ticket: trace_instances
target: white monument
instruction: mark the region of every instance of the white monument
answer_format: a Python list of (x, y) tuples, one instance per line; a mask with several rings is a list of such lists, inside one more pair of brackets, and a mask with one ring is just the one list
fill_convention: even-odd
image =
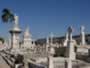
[(10, 30), (11, 38), (11, 47), (12, 49), (16, 49), (19, 48), (19, 39), (20, 41), (19, 36), (20, 32), (21, 34), (21, 29), (19, 27), (18, 20), (18, 16), (14, 16), (15, 18), (14, 25), (12, 29)]
[(50, 56), (54, 56), (55, 52), (55, 50), (53, 44), (53, 35), (51, 35), (50, 39), (49, 50), (49, 54)]
[(68, 59), (67, 64), (67, 68), (72, 68), (72, 60), (75, 60), (76, 59), (76, 55), (75, 54), (73, 42), (72, 37), (72, 27), (69, 27), (68, 30), (68, 35), (69, 33), (68, 38), (68, 42), (66, 52), (66, 56)]
[(66, 52), (66, 57), (70, 58), (71, 60), (75, 60), (76, 58), (75, 52), (74, 49), (75, 51), (72, 38), (72, 27), (69, 27), (68, 30), (68, 35), (69, 33), (68, 38), (68, 42)]
[(81, 45), (85, 45), (86, 44), (85, 39), (85, 31), (84, 33), (85, 27), (83, 26), (82, 25), (80, 29), (81, 33), (80, 32), (81, 40)]
[[(68, 38), (68, 33), (67, 31), (66, 35), (63, 45), (64, 46), (66, 47), (68, 44), (69, 39)], [(77, 44), (76, 40), (72, 39), (72, 41), (73, 45), (77, 45)]]
[(49, 49), (48, 54), (49, 52), (47, 59), (48, 57), (48, 68), (54, 68), (53, 55), (54, 57), (55, 51), (53, 44), (53, 34), (51, 32), (50, 41), (49, 47), (48, 51)]
[(32, 49), (33, 48), (31, 35), (29, 31), (29, 27), (27, 27), (24, 33), (23, 40), (23, 46), (21, 47), (26, 48), (31, 48)]
[(54, 68), (54, 64), (53, 57), (55, 53), (55, 51), (53, 47), (51, 45), (50, 48), (48, 52), (49, 53), (47, 58), (48, 60), (48, 68)]

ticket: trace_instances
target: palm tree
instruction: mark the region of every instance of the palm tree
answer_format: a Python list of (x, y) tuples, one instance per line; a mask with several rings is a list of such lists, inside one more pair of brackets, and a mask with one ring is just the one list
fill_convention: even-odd
[[(14, 14), (12, 13), (10, 9), (6, 8), (2, 10), (2, 15), (1, 16), (3, 23), (7, 23), (11, 22), (15, 20), (14, 18)], [(3, 42), (4, 42), (4, 41), (3, 40)]]
[(14, 21), (14, 15), (11, 11), (10, 9), (6, 8), (2, 10), (2, 14), (3, 13), (1, 17), (2, 17), (2, 21), (5, 23), (6, 23)]

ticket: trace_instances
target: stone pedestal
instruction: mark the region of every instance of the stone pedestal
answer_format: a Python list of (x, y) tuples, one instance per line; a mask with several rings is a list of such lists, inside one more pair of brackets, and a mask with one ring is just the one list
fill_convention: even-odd
[(72, 62), (70, 58), (67, 62), (67, 68), (72, 68)]
[(28, 65), (28, 63), (25, 59), (24, 62), (24, 66), (25, 68), (29, 68)]
[(82, 47), (78, 47), (77, 50), (77, 52), (84, 55), (84, 54), (88, 54), (89, 53), (90, 54), (89, 52), (90, 50), (89, 50), (86, 48)]
[(48, 58), (48, 68), (54, 68), (53, 59), (52, 55), (51, 57), (50, 55)]
[(76, 55), (74, 49), (75, 51), (74, 46), (72, 41), (68, 41), (68, 45), (66, 49), (66, 57), (70, 58), (71, 60), (75, 60), (76, 59)]
[(19, 48), (19, 34), (18, 36), (19, 33), (15, 31), (16, 32), (10, 31), (11, 35), (11, 47), (12, 49), (16, 49)]

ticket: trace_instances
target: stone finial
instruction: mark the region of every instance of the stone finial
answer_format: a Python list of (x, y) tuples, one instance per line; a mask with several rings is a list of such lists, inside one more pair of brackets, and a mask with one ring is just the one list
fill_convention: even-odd
[(15, 21), (15, 24), (18, 25), (18, 19), (19, 17), (15, 15), (14, 17)]
[(27, 27), (24, 33), (25, 36), (30, 36), (31, 38), (30, 30), (29, 32), (29, 27)]
[(27, 27), (25, 31), (25, 33), (28, 33), (29, 31), (29, 27)]

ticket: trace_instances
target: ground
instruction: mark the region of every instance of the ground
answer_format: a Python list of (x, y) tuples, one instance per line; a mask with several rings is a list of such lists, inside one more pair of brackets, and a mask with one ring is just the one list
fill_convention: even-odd
[(2, 57), (0, 54), (0, 68), (10, 68), (3, 58)]

